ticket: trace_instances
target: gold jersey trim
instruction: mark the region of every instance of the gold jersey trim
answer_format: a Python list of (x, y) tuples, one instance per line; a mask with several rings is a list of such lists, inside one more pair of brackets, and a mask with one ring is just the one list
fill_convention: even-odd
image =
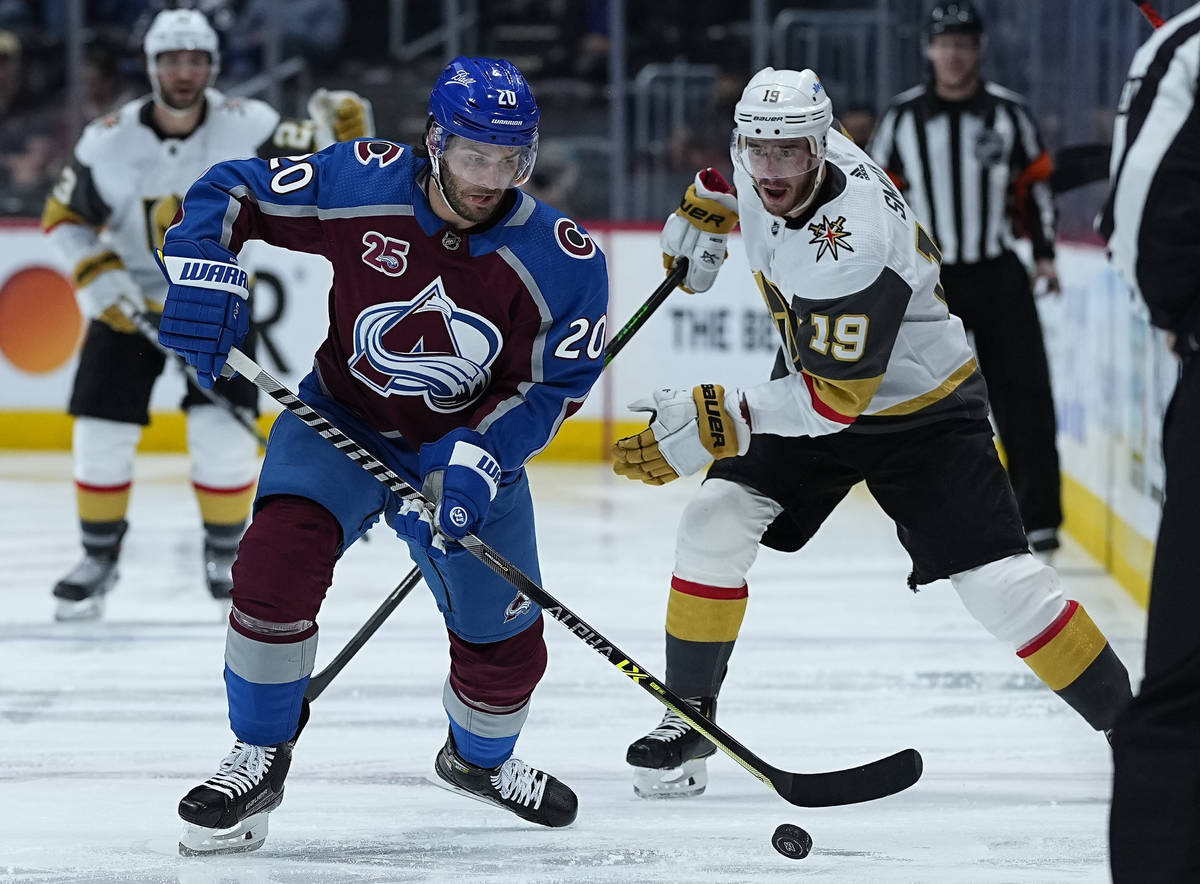
[(882, 374), (870, 378), (833, 380), (821, 377), (805, 369), (804, 373), (810, 378), (812, 391), (827, 407), (849, 418), (856, 418), (864, 412), (884, 379)]
[(91, 227), (87, 220), (80, 214), (52, 196), (46, 200), (41, 221), (42, 230), (48, 232), (61, 223), (71, 223)]
[(955, 391), (961, 384), (974, 374), (977, 368), (976, 360), (971, 358), (950, 375), (937, 387), (926, 393), (878, 412), (873, 412), (872, 416), (884, 417), (913, 414), (945, 398)]
[(83, 288), (95, 281), (98, 276), (109, 271), (124, 269), (124, 263), (117, 253), (112, 250), (90, 256), (81, 260), (75, 267), (73, 273), (73, 279), (77, 288)]

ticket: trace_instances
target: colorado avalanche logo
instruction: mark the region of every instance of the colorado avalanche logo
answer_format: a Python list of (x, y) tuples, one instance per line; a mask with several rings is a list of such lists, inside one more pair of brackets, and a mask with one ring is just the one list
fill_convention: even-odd
[(411, 301), (386, 303), (370, 307), (360, 313), (354, 325), (354, 354), (347, 360), (351, 372), (369, 388), (385, 397), (393, 395), (422, 396), (431, 409), (446, 413), (461, 410), (480, 397), (490, 382), (490, 369), (503, 343), (499, 330), (483, 316), (459, 308), (445, 293), (440, 275)]
[(360, 140), (355, 142), (354, 149), (357, 161), (364, 166), (368, 166), (375, 162), (382, 168), (387, 166), (395, 161), (403, 154), (404, 148), (392, 142), (378, 139), (374, 140)]
[(575, 222), (568, 218), (561, 218), (555, 223), (554, 232), (556, 241), (561, 249), (570, 257), (582, 260), (590, 258), (597, 253), (596, 247), (590, 236), (579, 227)]
[(519, 591), (506, 608), (504, 616), (504, 623), (508, 623), (514, 620), (522, 614), (530, 610), (532, 605), (531, 600)]

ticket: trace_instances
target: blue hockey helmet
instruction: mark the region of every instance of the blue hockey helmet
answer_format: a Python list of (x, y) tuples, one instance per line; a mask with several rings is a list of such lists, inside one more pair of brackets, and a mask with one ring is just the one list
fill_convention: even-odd
[(436, 175), (450, 137), (455, 136), (485, 144), (518, 148), (518, 160), (512, 186), (519, 186), (529, 179), (535, 161), (538, 141), (539, 109), (526, 79), (511, 62), (501, 59), (459, 56), (444, 69), (430, 95), (429, 109), (432, 120), (426, 140)]

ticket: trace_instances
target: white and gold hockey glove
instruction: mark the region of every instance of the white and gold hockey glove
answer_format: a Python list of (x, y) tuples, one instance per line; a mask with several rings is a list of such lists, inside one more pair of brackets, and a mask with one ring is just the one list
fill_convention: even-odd
[(131, 333), (137, 329), (118, 305), (122, 299), (127, 298), (138, 303), (144, 303), (144, 296), (141, 289), (134, 281), (116, 252), (109, 251), (85, 258), (78, 263), (73, 273), (77, 298), (81, 311), (87, 319), (100, 319), (118, 332)]
[(308, 100), (308, 112), (316, 127), (316, 140), (318, 148), (322, 149), (335, 142), (343, 142), (365, 137), (373, 137), (375, 133), (372, 103), (366, 98), (350, 90), (327, 90), (319, 87)]
[(659, 389), (648, 398), (629, 404), (631, 410), (652, 412), (650, 427), (638, 434), (618, 440), (612, 447), (614, 473), (654, 485), (663, 485), (683, 475), (690, 475), (706, 467), (712, 460), (744, 454), (750, 445), (751, 429), (748, 418), (743, 415), (740, 392), (733, 390), (728, 395), (720, 384), (702, 384), (690, 390)]
[(703, 292), (711, 287), (727, 254), (726, 243), (729, 234), (738, 221), (737, 200), (729, 184), (717, 169), (708, 168), (699, 172), (685, 194), (679, 208), (667, 220), (660, 236), (660, 246), (663, 252), (664, 267), (669, 271), (680, 256), (688, 258), (688, 270), (682, 288), (689, 293)]

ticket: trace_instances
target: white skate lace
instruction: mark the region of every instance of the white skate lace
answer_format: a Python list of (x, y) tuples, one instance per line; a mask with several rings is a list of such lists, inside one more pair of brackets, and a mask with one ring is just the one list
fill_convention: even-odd
[(677, 739), (687, 733), (692, 728), (688, 723), (672, 710), (668, 710), (659, 726), (646, 735), (643, 739), (648, 739), (668, 742)]
[(515, 758), (510, 758), (490, 780), (503, 799), (511, 800), (532, 808), (540, 808), (547, 780), (547, 775)]
[(230, 797), (236, 799), (250, 790), (262, 780), (274, 759), (275, 748), (247, 744), (238, 740), (231, 751), (221, 763), (219, 771), (206, 781), (205, 785)]

